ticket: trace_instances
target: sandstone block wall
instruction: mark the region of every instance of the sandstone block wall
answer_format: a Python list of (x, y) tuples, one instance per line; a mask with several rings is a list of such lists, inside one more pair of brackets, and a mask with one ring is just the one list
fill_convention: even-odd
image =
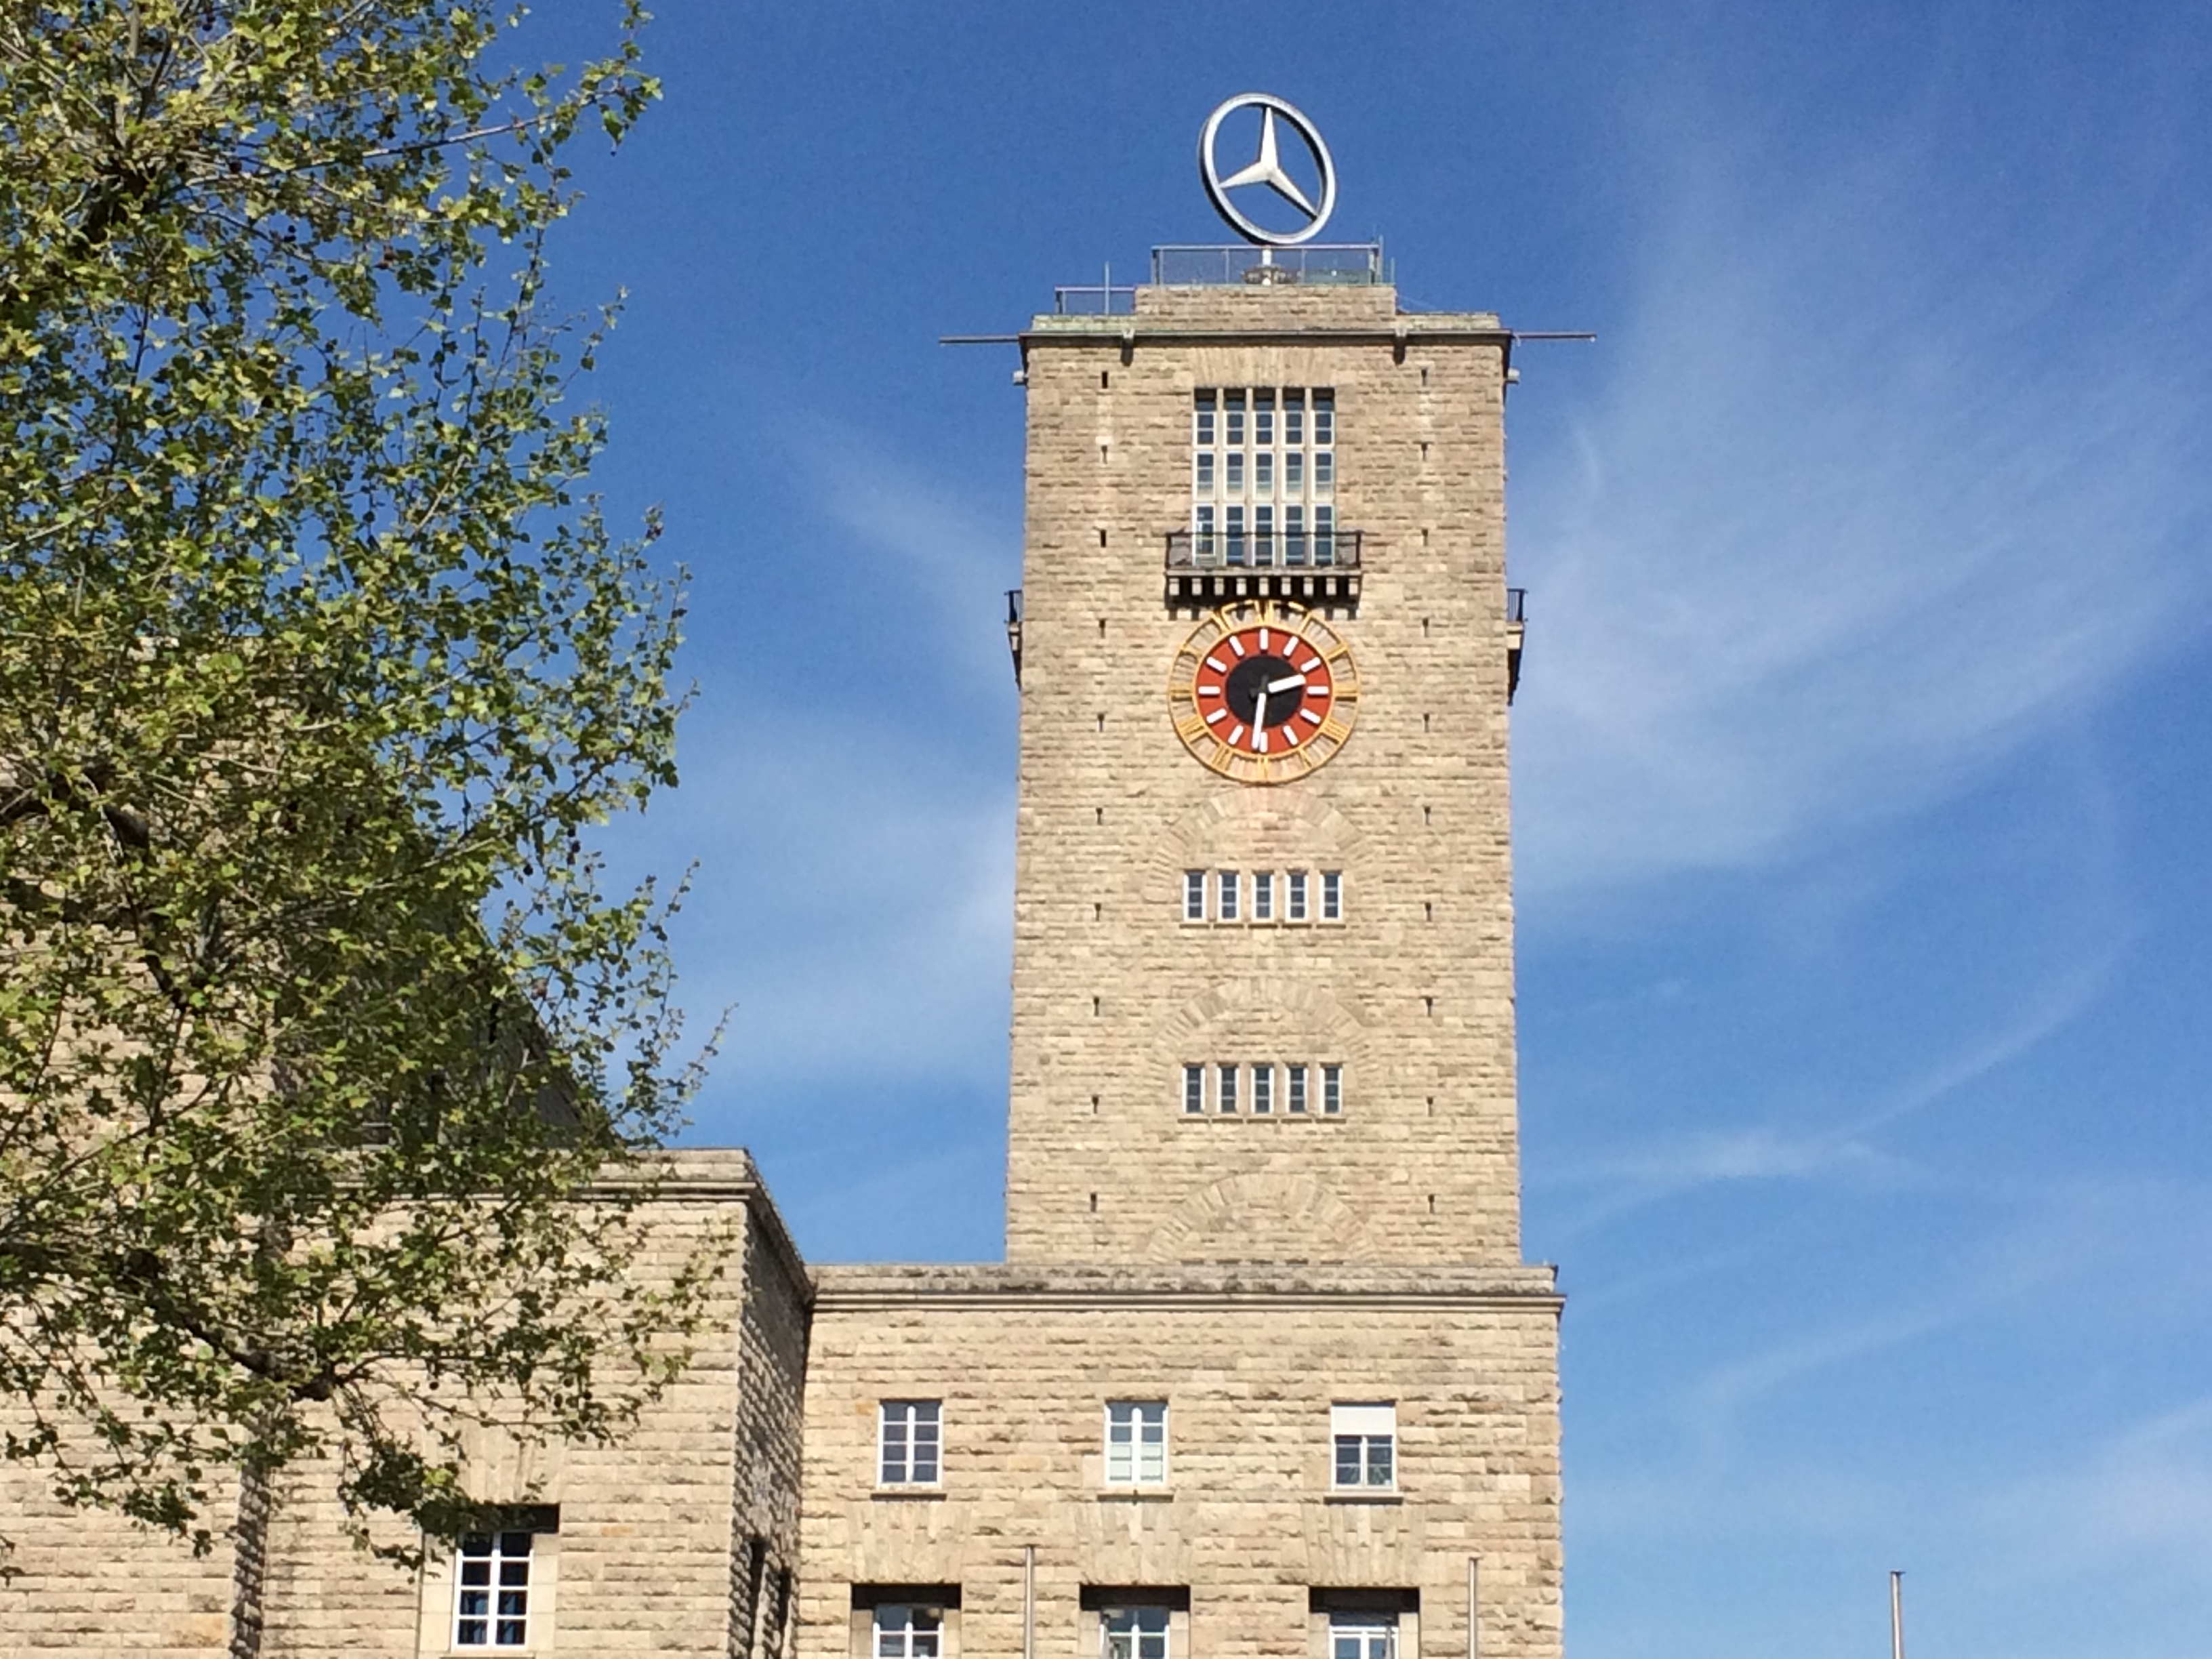
[[(1009, 1260), (1514, 1261), (1519, 1251), (1505, 678), (1503, 406), (1508, 338), (1490, 314), (1400, 316), (1389, 288), (1139, 289), (1135, 317), (1037, 319), (1026, 343), (1028, 419), (1008, 1226)], [(1194, 389), (1272, 386), (1334, 389), (1337, 523), (1363, 533), (1364, 590), (1356, 615), (1324, 613), (1355, 653), (1362, 689), (1356, 730), (1340, 754), (1307, 779), (1268, 788), (1224, 781), (1187, 754), (1170, 725), (1169, 664), (1199, 616), (1164, 604), (1164, 535), (1189, 523)], [(1188, 926), (1180, 908), (1184, 869), (1342, 868), (1348, 908), (1341, 926)], [(1347, 1095), (1341, 1119), (1185, 1116), (1177, 1093), (1182, 1063), (1341, 1062)]]
[[(1307, 1655), (1310, 1590), (1364, 1587), (1419, 1591), (1419, 1628), (1401, 1629), (1403, 1659), (1466, 1654), (1467, 1558), (1480, 1557), (1480, 1651), (1492, 1659), (1552, 1659), (1560, 1651), (1556, 1301), (1548, 1270), (1063, 1268), (822, 1268), (808, 1385), (799, 1659), (848, 1659), (866, 1629), (854, 1610), (854, 1585), (958, 1584), (954, 1652), (1006, 1656), (1022, 1652), (1024, 1546), (1035, 1546), (1037, 1659), (1096, 1659), (1099, 1640), (1080, 1603), (1085, 1585), (1182, 1586), (1190, 1607), (1176, 1659)], [(1398, 1490), (1385, 1502), (1346, 1501), (1330, 1489), (1330, 1404), (1341, 1401), (1396, 1401), (1400, 1455)], [(883, 1398), (943, 1401), (943, 1479), (925, 1494), (876, 1486), (877, 1407)], [(1169, 1402), (1168, 1483), (1161, 1491), (1109, 1487), (1103, 1481), (1104, 1406), (1113, 1399)]]
[[(651, 1231), (637, 1272), (665, 1284), (705, 1239), (726, 1236), (734, 1249), (688, 1370), (619, 1445), (537, 1447), (488, 1433), (469, 1449), (474, 1492), (486, 1500), (558, 1505), (560, 1532), (538, 1540), (532, 1566), (532, 1612), (547, 1620), (531, 1650), (688, 1655), (710, 1659), (781, 1651), (781, 1592), (797, 1561), (798, 1449), (810, 1290), (803, 1267), (744, 1152), (679, 1152), (662, 1194), (640, 1213)], [(0, 1588), (0, 1654), (60, 1647), (89, 1656), (227, 1654), (233, 1556), (228, 1543), (203, 1561), (162, 1536), (44, 1501), (31, 1471), (0, 1469), (0, 1528), (15, 1540), (22, 1577)], [(306, 1467), (289, 1473), (277, 1490), (261, 1594), (267, 1659), (372, 1655), (403, 1659), (450, 1652), (453, 1588), (450, 1558), (416, 1577), (380, 1564), (349, 1547), (325, 1470)]]

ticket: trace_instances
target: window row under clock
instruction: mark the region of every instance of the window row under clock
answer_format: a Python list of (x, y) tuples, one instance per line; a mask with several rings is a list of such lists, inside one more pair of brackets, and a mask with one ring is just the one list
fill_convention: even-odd
[(1182, 915), (1184, 922), (1274, 923), (1339, 922), (1345, 919), (1345, 889), (1342, 872), (1332, 870), (1240, 871), (1199, 869), (1182, 872)]
[(1344, 1067), (1339, 1063), (1217, 1061), (1185, 1063), (1181, 1069), (1181, 1104), (1183, 1115), (1337, 1116), (1343, 1113), (1345, 1097)]

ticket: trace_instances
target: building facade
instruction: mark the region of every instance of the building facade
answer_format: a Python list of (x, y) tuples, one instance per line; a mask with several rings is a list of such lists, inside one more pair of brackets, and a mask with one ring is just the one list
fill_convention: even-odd
[(410, 1578), (355, 1553), (310, 1469), (274, 1494), (264, 1557), (210, 1556), (52, 1504), (33, 1470), (0, 1468), (0, 1511), (18, 1576), (0, 1583), (0, 1652), (185, 1655), (676, 1654), (767, 1659), (1557, 1659), (1562, 1645), (1559, 1431), (1554, 1275), (1521, 1255), (1506, 721), (1521, 635), (1505, 581), (1503, 420), (1513, 338), (1490, 313), (1404, 313), (1376, 248), (1343, 261), (1208, 255), (1086, 315), (1045, 314), (1019, 336), (1027, 407), (1024, 566), (1014, 635), (1020, 705), (1006, 1261), (992, 1265), (804, 1267), (743, 1152), (682, 1152), (653, 1215), (671, 1272), (701, 1239), (727, 1231), (738, 1248), (694, 1367), (620, 1447), (542, 1450), (487, 1443), (473, 1463), (477, 1497), (513, 1507), (509, 1530), (459, 1541)]
[(1220, 279), (1137, 289), (1129, 313), (1039, 316), (1020, 338), (1028, 407), (1007, 1242), (1003, 1266), (818, 1268), (806, 1392), (799, 1632), (799, 1659), (926, 1659), (965, 1652), (1049, 1659), (1417, 1659), (1421, 1654), (1551, 1659), (1561, 1648), (1557, 1314), (1553, 1273), (1520, 1261), (1506, 714), (1519, 638), (1504, 580), (1503, 416), (1512, 337), (1491, 314), (1401, 313), (1378, 252), (1317, 281), (1225, 260)]

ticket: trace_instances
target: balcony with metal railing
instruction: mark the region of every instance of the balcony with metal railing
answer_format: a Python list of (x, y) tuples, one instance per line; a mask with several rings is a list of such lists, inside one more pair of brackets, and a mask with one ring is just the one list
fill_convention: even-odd
[(1362, 531), (1339, 527), (1326, 530), (1263, 533), (1231, 531), (1171, 530), (1165, 537), (1165, 602), (1170, 609), (1209, 607), (1243, 599), (1283, 599), (1309, 605), (1357, 609), (1360, 583)]

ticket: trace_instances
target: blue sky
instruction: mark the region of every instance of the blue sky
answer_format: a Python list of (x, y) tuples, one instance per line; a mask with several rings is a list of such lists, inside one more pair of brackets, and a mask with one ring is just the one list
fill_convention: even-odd
[[(1013, 329), (1064, 284), (1138, 271), (1153, 242), (1218, 240), (1190, 160), (1206, 111), (1235, 90), (1278, 91), (1317, 118), (1342, 173), (1336, 232), (1388, 240), (1408, 306), (1496, 309), (1519, 329), (1595, 329), (1598, 343), (1524, 347), (1510, 415), (1512, 580), (1532, 591), (1528, 666), (1514, 723), (1528, 1246), (1565, 1285), (1569, 1644), (1578, 1659), (1875, 1654), (1886, 1638), (1885, 1569), (1905, 1567), (1911, 1650), (1954, 1659), (2200, 1659), (2212, 1650), (2212, 10), (2202, 5), (668, 5), (648, 39), (668, 95), (618, 158), (592, 158), (556, 272), (578, 307), (628, 287), (630, 307), (596, 382), (617, 434), (601, 479), (618, 514), (665, 504), (665, 555), (695, 571), (683, 787), (614, 838), (626, 866), (700, 869), (677, 945), (692, 1006), (738, 1006), (694, 1138), (751, 1146), (813, 1259), (989, 1257), (1000, 1248), (1014, 709), (999, 595), (1018, 581), (1021, 407), (1006, 349), (939, 348), (938, 334)], [(535, 27), (548, 55), (572, 55), (597, 8), (567, 0)]]

